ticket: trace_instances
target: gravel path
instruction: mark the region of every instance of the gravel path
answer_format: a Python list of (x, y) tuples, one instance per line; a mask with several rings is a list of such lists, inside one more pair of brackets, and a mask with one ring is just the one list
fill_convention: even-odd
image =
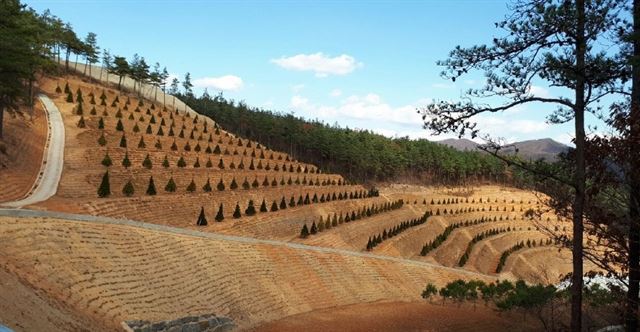
[(26, 197), (18, 201), (3, 203), (2, 206), (15, 208), (19, 208), (46, 200), (53, 196), (57, 191), (63, 168), (64, 161), (65, 131), (64, 125), (61, 114), (55, 104), (45, 95), (41, 94), (37, 96), (43, 104), (47, 115), (48, 125), (49, 130), (44, 155), (40, 172), (31, 190)]

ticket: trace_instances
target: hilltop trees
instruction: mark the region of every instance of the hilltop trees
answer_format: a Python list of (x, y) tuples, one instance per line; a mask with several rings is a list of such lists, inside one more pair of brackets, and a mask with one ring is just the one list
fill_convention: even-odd
[(3, 118), (5, 110), (17, 108), (19, 101), (27, 99), (31, 105), (32, 84), (37, 71), (49, 65), (50, 45), (58, 44), (61, 36), (50, 33), (52, 30), (51, 21), (39, 16), (34, 12), (23, 5), (17, 0), (8, 0), (0, 3), (0, 62), (0, 109), (0, 140), (3, 136)]
[(85, 69), (85, 75), (88, 66), (89, 72), (89, 77), (91, 77), (91, 67), (93, 64), (98, 62), (99, 56), (99, 48), (97, 44), (97, 36), (94, 32), (89, 32), (86, 37), (84, 41), (84, 55), (86, 60)]
[[(605, 96), (612, 93), (612, 88), (622, 75), (615, 60), (604, 53), (595, 51), (593, 46), (618, 24), (616, 13), (617, 2), (612, 0), (592, 1), (579, 0), (575, 2), (559, 1), (521, 1), (514, 4), (511, 16), (495, 25), (507, 32), (505, 37), (494, 39), (492, 45), (483, 45), (466, 48), (457, 47), (451, 52), (448, 60), (438, 63), (446, 67), (443, 76), (454, 81), (471, 70), (483, 70), (487, 79), (485, 88), (468, 90), (461, 102), (441, 101), (428, 105), (421, 110), (426, 128), (437, 134), (449, 132), (476, 137), (479, 133), (474, 117), (481, 114), (500, 112), (522, 105), (534, 103), (554, 104), (557, 108), (548, 118), (553, 123), (564, 123), (573, 120), (575, 125), (575, 166), (572, 179), (557, 178), (555, 174), (546, 174), (547, 178), (554, 179), (571, 188), (575, 195), (571, 207), (573, 215), (573, 236), (572, 241), (573, 265), (572, 296), (573, 300), (571, 330), (581, 330), (581, 313), (583, 262), (583, 224), (585, 200), (586, 171), (585, 164), (585, 131), (584, 118), (585, 112), (592, 111), (595, 104)], [(532, 83), (535, 79), (545, 81), (551, 86), (565, 87), (573, 92), (573, 98), (539, 96), (532, 93)], [(496, 156), (500, 145), (489, 137), (484, 136), (490, 143), (488, 149), (493, 149)], [(477, 99), (495, 98), (500, 101), (497, 106), (491, 106)]]

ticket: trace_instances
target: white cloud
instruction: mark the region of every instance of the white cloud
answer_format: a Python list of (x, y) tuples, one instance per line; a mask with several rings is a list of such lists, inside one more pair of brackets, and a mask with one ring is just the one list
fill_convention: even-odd
[(540, 86), (532, 85), (529, 89), (529, 93), (534, 96), (544, 98), (550, 98), (551, 96), (549, 90), (545, 88)]
[(345, 75), (351, 73), (357, 68), (363, 66), (362, 62), (357, 62), (355, 58), (347, 54), (343, 54), (339, 56), (333, 57), (328, 56), (320, 52), (312, 54), (300, 54), (288, 57), (283, 57), (276, 59), (272, 59), (271, 62), (287, 70), (302, 71), (313, 71), (317, 77), (325, 77), (329, 75)]
[(305, 113), (312, 118), (319, 118), (327, 120), (338, 120), (346, 118), (360, 120), (378, 121), (403, 125), (410, 125), (418, 127), (422, 124), (421, 116), (416, 112), (416, 106), (411, 104), (398, 107), (394, 107), (383, 101), (378, 94), (370, 93), (363, 96), (353, 95), (342, 99), (338, 106), (327, 106), (312, 104), (306, 97), (295, 95), (291, 98), (290, 107), (294, 109)]
[(338, 97), (342, 95), (342, 91), (339, 89), (335, 89), (331, 91), (330, 94), (331, 97)]
[(225, 75), (218, 77), (206, 77), (195, 79), (193, 83), (195, 87), (206, 88), (213, 88), (217, 90), (229, 91), (233, 91), (241, 89), (244, 85), (243, 81), (240, 77), (233, 75)]
[(303, 84), (296, 84), (298, 85), (293, 85), (291, 88), (291, 89), (294, 93), (298, 93), (304, 89), (305, 85)]

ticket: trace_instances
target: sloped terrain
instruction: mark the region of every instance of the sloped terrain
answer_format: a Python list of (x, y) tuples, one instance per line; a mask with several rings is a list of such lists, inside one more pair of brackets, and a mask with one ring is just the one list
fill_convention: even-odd
[(243, 326), (322, 308), (382, 300), (418, 300), (423, 287), (428, 281), (442, 286), (448, 280), (460, 278), (489, 278), (430, 265), (330, 251), (308, 247), (298, 248), (285, 245), (238, 238), (222, 239), (218, 236), (191, 236), (124, 225), (66, 221), (52, 218), (21, 218), (1, 217), (0, 224), (1, 264), (29, 284), (36, 285), (49, 297), (68, 304), (74, 311), (102, 324), (107, 328), (114, 328), (120, 321), (133, 319), (158, 320), (205, 313), (214, 313), (231, 317)]
[(17, 200), (25, 196), (30, 190), (39, 173), (48, 131), (46, 115), (40, 103), (36, 102), (33, 109), (22, 107), (19, 112), (10, 113), (6, 112), (4, 118), (4, 138), (0, 140), (0, 182), (2, 186), (0, 190), (0, 202)]

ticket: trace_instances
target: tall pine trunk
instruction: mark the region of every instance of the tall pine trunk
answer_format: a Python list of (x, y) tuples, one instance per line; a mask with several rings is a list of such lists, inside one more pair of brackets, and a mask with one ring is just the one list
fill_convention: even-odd
[[(626, 331), (637, 331), (638, 327), (638, 299), (640, 291), (640, 198), (640, 161), (636, 158), (632, 158), (629, 162), (629, 168), (627, 171), (630, 185), (629, 208), (629, 242), (628, 265), (629, 274), (628, 279), (627, 305), (625, 315)], [(640, 155), (640, 148), (638, 144), (640, 140), (640, 24), (640, 0), (634, 0), (633, 5), (633, 31), (632, 84), (631, 99), (629, 145), (631, 149), (629, 155), (634, 156)]]
[(576, 77), (575, 100), (575, 122), (576, 168), (574, 176), (575, 196), (573, 204), (573, 230), (572, 259), (573, 269), (571, 291), (571, 331), (582, 331), (582, 300), (583, 278), (583, 216), (585, 200), (585, 188), (586, 174), (585, 165), (585, 133), (584, 122), (585, 104), (584, 100), (585, 94), (585, 57), (586, 49), (585, 26), (585, 7), (584, 0), (576, 0), (577, 23), (576, 30)]

